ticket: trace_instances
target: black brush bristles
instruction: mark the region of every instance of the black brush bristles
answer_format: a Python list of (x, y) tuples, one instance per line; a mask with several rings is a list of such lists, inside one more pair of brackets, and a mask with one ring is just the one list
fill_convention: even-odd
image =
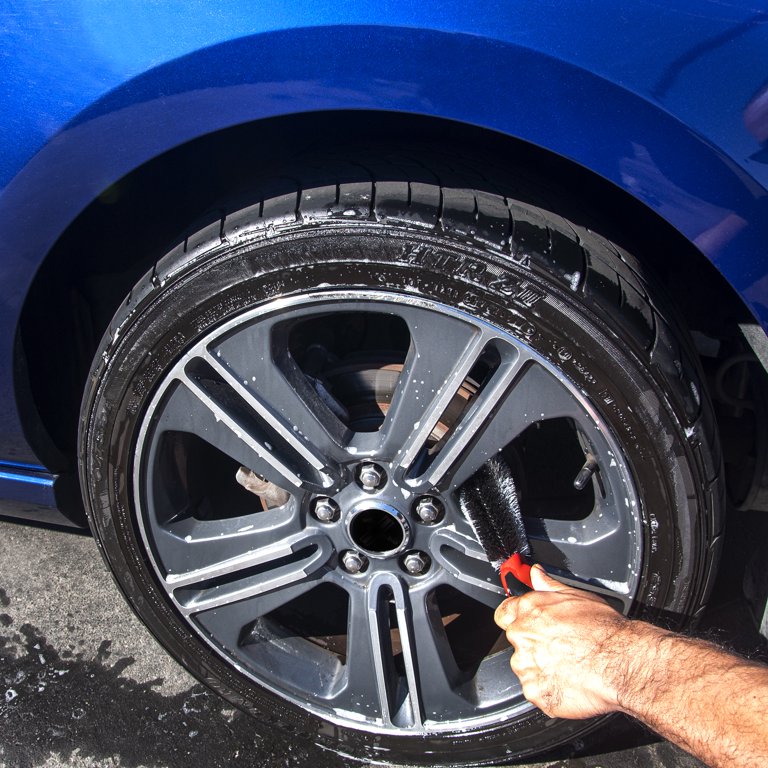
[(515, 553), (530, 555), (530, 549), (522, 518), (516, 487), (508, 463), (498, 454), (484, 464), (479, 471), (463, 485), (459, 493), (459, 502), (461, 510), (472, 526), (492, 565), (499, 571), (502, 563)]

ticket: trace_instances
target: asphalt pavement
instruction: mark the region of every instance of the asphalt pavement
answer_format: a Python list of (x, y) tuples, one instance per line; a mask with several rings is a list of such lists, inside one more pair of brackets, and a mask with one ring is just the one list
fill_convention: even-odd
[[(272, 730), (267, 730), (208, 691), (173, 661), (125, 606), (90, 536), (0, 520), (0, 768), (173, 768), (234, 766), (340, 768), (353, 764), (306, 741), (292, 742)], [(577, 755), (556, 755), (543, 762), (519, 764), (528, 768), (695, 768), (702, 764), (628, 719), (619, 719), (585, 741)], [(723, 637), (744, 632), (743, 609), (726, 594), (709, 619), (709, 630)], [(746, 641), (748, 651), (760, 653), (759, 640), (750, 635)]]

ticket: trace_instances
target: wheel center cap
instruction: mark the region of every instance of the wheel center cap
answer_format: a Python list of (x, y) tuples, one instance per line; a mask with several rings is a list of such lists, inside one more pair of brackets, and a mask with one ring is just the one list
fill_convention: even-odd
[(392, 506), (377, 501), (361, 502), (352, 510), (346, 521), (347, 533), (354, 546), (373, 558), (387, 558), (400, 553), (409, 547), (411, 528), (405, 516)]

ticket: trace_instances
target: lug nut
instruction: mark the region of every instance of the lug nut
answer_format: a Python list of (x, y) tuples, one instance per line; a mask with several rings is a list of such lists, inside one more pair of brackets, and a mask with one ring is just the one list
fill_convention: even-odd
[(384, 479), (384, 471), (378, 465), (371, 463), (366, 463), (361, 466), (359, 473), (359, 480), (363, 490), (372, 491), (380, 487)]
[(427, 524), (431, 524), (437, 521), (443, 512), (441, 503), (437, 500), (431, 497), (422, 497), (417, 503), (415, 509), (417, 515), (422, 522)]
[(339, 508), (335, 501), (327, 497), (320, 497), (314, 501), (313, 514), (318, 520), (326, 523), (334, 521), (338, 516), (339, 512)]
[(413, 552), (406, 555), (403, 561), (403, 564), (407, 572), (412, 575), (421, 575), (429, 568), (429, 560), (428, 556), (420, 552)]
[(342, 559), (342, 565), (347, 572), (351, 574), (357, 574), (364, 570), (367, 565), (367, 558), (360, 553), (350, 550), (343, 554)]

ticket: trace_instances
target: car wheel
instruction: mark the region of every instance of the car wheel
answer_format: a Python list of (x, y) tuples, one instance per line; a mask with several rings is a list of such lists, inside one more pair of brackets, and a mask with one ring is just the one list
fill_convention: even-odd
[(356, 757), (387, 762), (460, 764), (508, 760), (578, 738), (592, 723), (550, 720), (528, 703), (509, 667), (510, 650), (491, 620), (503, 590), (458, 502), (459, 491), (492, 456), (502, 456), (515, 480), (534, 559), (559, 576), (606, 596), (623, 612), (680, 627), (701, 611), (714, 573), (722, 510), (717, 447), (709, 408), (686, 336), (636, 260), (609, 242), (549, 211), (488, 193), (404, 181), (339, 184), (303, 190), (228, 213), (169, 253), (134, 289), (101, 343), (84, 400), (81, 435), (81, 478), (93, 530), (126, 598), (157, 639), (198, 678), (253, 715)]

